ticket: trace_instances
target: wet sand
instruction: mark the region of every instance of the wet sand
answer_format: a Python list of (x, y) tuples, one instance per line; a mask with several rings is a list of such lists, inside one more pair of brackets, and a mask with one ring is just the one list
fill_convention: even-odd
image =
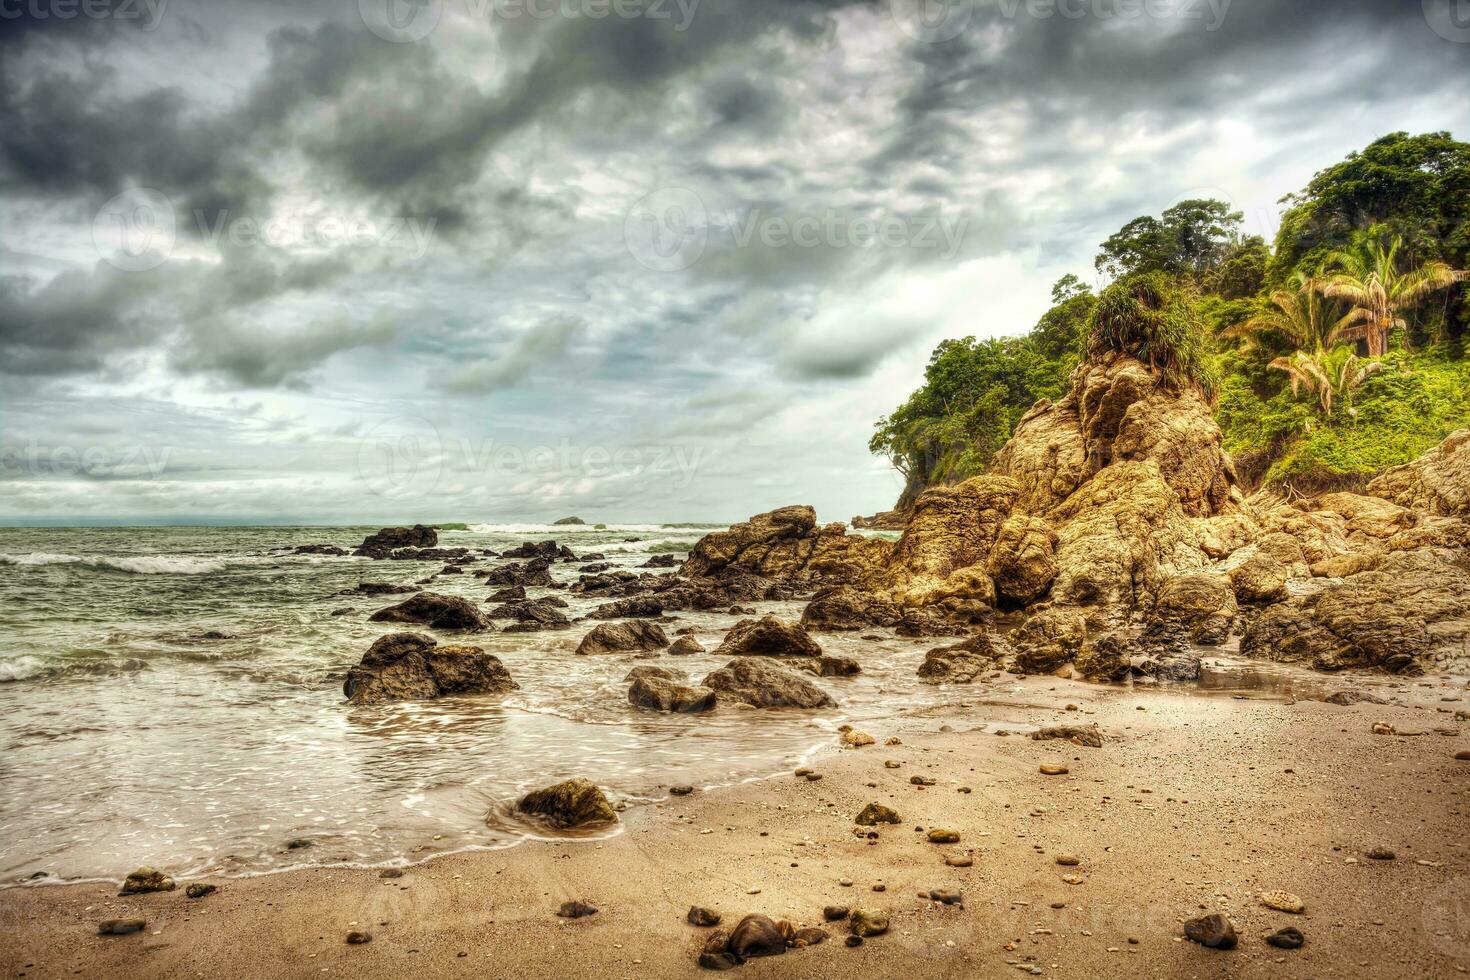
[[(1440, 978), (1470, 973), (1470, 763), (1452, 758), (1470, 745), (1464, 682), (1404, 683), (1399, 705), (1355, 705), (1121, 689), (1033, 678), (994, 696), (978, 685), (968, 707), (947, 708), (893, 730), (871, 730), (879, 744), (831, 752), (814, 763), (819, 782), (787, 775), (629, 809), (621, 836), (599, 841), (529, 843), (505, 851), (444, 856), (385, 879), (377, 871), (328, 868), (218, 881), (220, 891), (197, 901), (175, 892), (120, 898), (113, 883), (28, 887), (0, 891), (0, 966), (7, 977), (371, 977), (692, 976), (707, 931), (684, 921), (692, 903), (718, 909), (728, 927), (749, 911), (821, 926), (823, 905), (840, 904), (889, 912), (890, 932), (848, 949), (842, 922), (829, 925), (830, 942), (737, 967), (741, 977), (1280, 977)], [(1038, 725), (1097, 722), (1107, 740), (1100, 749), (996, 734), (977, 717), (1022, 731)], [(1208, 950), (1181, 939), (1181, 920), (1217, 910), (1232, 917), (1241, 941), (1233, 952)], [(895, 807), (904, 823), (880, 828), (876, 843), (854, 833), (853, 817), (869, 800)], [(1257, 896), (1273, 888), (1295, 893), (1307, 906), (1299, 916), (1266, 909)], [(146, 917), (146, 931), (130, 936), (97, 936), (99, 920)], [(1289, 924), (1306, 934), (1300, 951), (1266, 946), (1263, 936)], [(568, 899), (591, 902), (600, 912), (566, 921), (553, 914)], [(958, 889), (964, 906), (943, 906), (917, 896), (937, 888)], [(932, 845), (918, 827), (958, 829), (960, 844)], [(1422, 736), (1373, 735), (1376, 720)], [(947, 867), (945, 855), (973, 854), (971, 868)], [(344, 944), (353, 929), (372, 933), (369, 945)], [(1066, 764), (1067, 775), (1040, 775), (1046, 762)], [(1367, 858), (1380, 845), (1397, 853), (1396, 861)], [(1061, 852), (1081, 857), (1077, 867), (1057, 866)], [(917, 774), (937, 781), (922, 789), (908, 781)]]

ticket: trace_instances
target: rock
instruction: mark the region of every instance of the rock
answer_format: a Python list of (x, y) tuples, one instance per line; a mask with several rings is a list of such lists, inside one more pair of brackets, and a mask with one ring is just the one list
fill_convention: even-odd
[(1097, 724), (1085, 726), (1064, 725), (1043, 727), (1030, 735), (1031, 739), (1040, 741), (1056, 739), (1063, 739), (1080, 746), (1086, 747), (1101, 748), (1103, 739)]
[(1039, 772), (1044, 775), (1061, 775), (1068, 774), (1069, 770), (1067, 766), (1061, 764), (1049, 763), (1044, 763), (1039, 766)]
[(770, 579), (797, 579), (803, 581), (856, 584), (871, 576), (886, 559), (892, 547), (889, 541), (848, 534), (841, 523), (817, 527), (814, 510), (808, 506), (791, 506), (755, 516), (724, 531), (707, 534), (692, 549), (681, 570), (688, 578), (705, 578), (737, 573), (755, 574)]
[(1414, 462), (1389, 469), (1367, 484), (1368, 493), (1391, 501), (1405, 508), (1434, 515), (1470, 517), (1470, 429), (1461, 429), (1449, 435), (1444, 441)]
[(1268, 944), (1279, 949), (1290, 950), (1299, 949), (1304, 943), (1304, 935), (1298, 928), (1287, 926), (1267, 936), (1265, 940)]
[(847, 657), (833, 657), (824, 655), (817, 657), (807, 657), (793, 658), (787, 663), (791, 666), (819, 676), (842, 677), (853, 676), (861, 673), (862, 668), (854, 659)]
[(616, 813), (600, 789), (586, 779), (574, 778), (528, 794), (517, 803), (516, 810), (544, 818), (555, 827), (572, 828), (617, 821)]
[(1001, 525), (988, 557), (986, 571), (994, 583), (998, 599), (1003, 603), (1020, 606), (1026, 605), (1038, 599), (1048, 590), (1058, 571), (1056, 553), (1057, 533), (1047, 520), (1022, 513), (1014, 513)]
[(531, 625), (538, 629), (569, 629), (572, 623), (557, 604), (565, 605), (564, 601), (552, 596), (539, 599), (529, 600), (514, 600), (501, 605), (491, 610), (489, 616), (493, 618), (512, 618), (524, 625)]
[(644, 568), (672, 568), (677, 567), (680, 563), (676, 557), (670, 553), (663, 553), (654, 555), (637, 567)]
[(523, 563), (513, 563), (487, 572), (484, 577), (486, 584), (493, 586), (516, 587), (554, 587), (557, 583), (550, 573), (550, 560), (542, 558)]
[(960, 868), (973, 866), (974, 860), (971, 855), (951, 855), (945, 857), (945, 863), (947, 866)]
[(824, 907), (823, 912), (824, 921), (839, 921), (848, 917), (849, 909), (845, 906), (829, 905)]
[(670, 795), (678, 797), (690, 795), (694, 790), (693, 785), (684, 784), (671, 786), (669, 790)]
[(875, 826), (879, 824), (901, 824), (901, 819), (896, 811), (889, 807), (877, 802), (869, 802), (857, 815), (854, 819), (855, 824), (866, 826)]
[(632, 667), (622, 679), (626, 682), (632, 682), (644, 678), (665, 680), (675, 682), (687, 682), (687, 676), (683, 670), (675, 668), (651, 664), (642, 664)]
[(962, 896), (959, 891), (948, 889), (932, 889), (928, 894), (930, 899), (945, 905), (955, 905), (962, 904)]
[(372, 938), (371, 934), (361, 931), (349, 931), (345, 937), (345, 943), (351, 945), (363, 945), (371, 942)]
[(855, 935), (848, 935), (845, 939), (845, 945), (850, 948), (854, 948), (860, 946), (864, 943), (863, 937)]
[(127, 935), (142, 931), (146, 926), (146, 920), (139, 918), (127, 918), (123, 919), (110, 919), (101, 921), (98, 926), (98, 935)]
[(872, 593), (861, 591), (850, 586), (827, 587), (819, 591), (804, 609), (800, 623), (804, 629), (822, 631), (855, 631), (876, 627), (892, 627), (899, 622), (902, 612), (898, 605)]
[(499, 659), (475, 646), (441, 646), (430, 636), (407, 632), (388, 634), (375, 641), (358, 664), (349, 670), (343, 686), (344, 695), (352, 704), (365, 705), (393, 701), (427, 699), (450, 695), (477, 694), (503, 694), (519, 688)]
[(494, 625), (471, 603), (463, 598), (428, 592), (419, 592), (400, 604), (377, 611), (368, 618), (373, 622), (413, 623), (436, 629), (451, 631), (482, 632), (495, 629)]
[(1014, 661), (1016, 668), (1029, 673), (1052, 673), (1071, 662), (1082, 647), (1087, 634), (1085, 617), (1078, 610), (1053, 606), (1033, 614), (1022, 625), (1011, 632), (1009, 639), (1015, 651)]
[(345, 549), (331, 544), (306, 544), (293, 547), (292, 554), (306, 555), (345, 556), (349, 554)]
[(409, 527), (388, 527), (368, 536), (352, 554), (381, 560), (389, 557), (394, 550), (405, 548), (427, 548), (436, 546), (438, 542), (437, 532), (433, 528), (420, 524)]
[(757, 620), (747, 619), (737, 622), (728, 632), (715, 653), (722, 656), (794, 656), (815, 657), (821, 654), (821, 648), (802, 627), (788, 623), (771, 614)]
[(1346, 690), (1336, 692), (1323, 699), (1324, 703), (1328, 703), (1343, 706), (1351, 706), (1359, 703), (1388, 704), (1386, 700), (1365, 692)]
[(631, 596), (600, 605), (587, 614), (588, 618), (595, 619), (639, 618), (657, 618), (664, 615), (665, 607), (656, 597), (643, 595), (644, 596)]
[(675, 639), (668, 649), (668, 653), (672, 655), (692, 655), (706, 652), (706, 648), (694, 637), (685, 635)]
[(487, 600), (489, 602), (508, 602), (526, 599), (526, 594), (525, 587), (519, 585), (498, 590), (490, 595)]
[(1236, 947), (1238, 940), (1233, 924), (1223, 914), (1216, 913), (1189, 920), (1184, 923), (1184, 933), (1186, 938), (1208, 948), (1223, 950), (1230, 950)]
[(519, 545), (502, 553), (501, 557), (508, 559), (526, 559), (551, 561), (563, 556), (563, 550), (555, 540), (546, 540), (541, 542), (526, 541)]
[(832, 698), (818, 687), (797, 675), (774, 664), (769, 658), (755, 657), (740, 657), (732, 660), (724, 667), (710, 673), (703, 681), (704, 686), (711, 688), (730, 699), (763, 708), (777, 707), (817, 708), (835, 704)]
[(552, 523), (556, 526), (569, 525), (581, 526), (587, 524), (584, 520), (578, 517), (572, 516), (568, 516), (557, 520)]
[(865, 938), (885, 933), (889, 927), (889, 917), (887, 913), (882, 911), (859, 909), (854, 908), (849, 914), (849, 929), (853, 936), (860, 938)]
[(362, 582), (353, 588), (339, 593), (343, 595), (352, 594), (359, 594), (372, 596), (381, 595), (416, 593), (422, 591), (418, 586), (375, 582)]
[(1391, 725), (1380, 721), (1373, 723), (1370, 729), (1371, 734), (1389, 736), (1397, 734), (1396, 729)]
[(1259, 897), (1260, 903), (1267, 908), (1294, 914), (1301, 914), (1305, 908), (1303, 901), (1296, 895), (1280, 890), (1270, 890), (1262, 893)]
[(557, 911), (556, 915), (563, 918), (574, 919), (586, 917), (596, 914), (599, 910), (593, 905), (579, 901), (569, 901), (562, 904)]
[(1396, 853), (1391, 849), (1381, 846), (1376, 846), (1367, 851), (1367, 857), (1374, 860), (1391, 861), (1396, 859)]
[(1163, 624), (1169, 627), (1186, 629), (1190, 641), (1201, 644), (1217, 645), (1225, 641), (1239, 612), (1231, 580), (1220, 574), (1199, 572), (1177, 576), (1168, 580), (1159, 591), (1150, 618), (1150, 624)]
[(691, 906), (686, 917), (689, 924), (701, 927), (712, 927), (718, 925), (721, 920), (720, 914), (710, 909), (698, 906)]
[(287, 842), (286, 847), (289, 850), (294, 850), (308, 848), (313, 846), (313, 841), (308, 838), (293, 838)]
[(1110, 682), (1120, 682), (1133, 675), (1131, 645), (1118, 631), (1111, 631), (1088, 640), (1073, 661), (1073, 670), (1087, 680)]
[(145, 865), (127, 875), (122, 885), (119, 895), (124, 895), (171, 891), (176, 888), (176, 884), (170, 876), (163, 872)]
[(583, 637), (575, 652), (580, 655), (652, 651), (668, 646), (668, 638), (658, 624), (642, 620), (635, 620), (626, 622), (599, 624)]
[(1069, 867), (1074, 867), (1080, 865), (1080, 857), (1073, 854), (1058, 854), (1055, 859), (1055, 863), (1060, 866)]
[(784, 954), (787, 947), (785, 936), (772, 919), (761, 914), (751, 914), (742, 918), (732, 931), (726, 947), (737, 963), (754, 958)]
[(875, 744), (875, 739), (868, 733), (852, 729), (842, 733), (841, 740), (842, 744), (847, 747), (858, 748), (869, 745)]
[(188, 885), (185, 893), (187, 898), (194, 899), (205, 897), (217, 891), (218, 887), (213, 884), (195, 882)]
[(988, 632), (981, 632), (958, 644), (932, 649), (926, 653), (925, 658), (918, 670), (918, 676), (928, 683), (970, 683), (983, 674), (994, 670), (999, 659), (1005, 655), (1006, 650), (999, 640)]
[(1258, 551), (1228, 573), (1237, 602), (1247, 604), (1264, 604), (1283, 600), (1287, 595), (1288, 569), (1283, 563), (1271, 555)]
[(958, 831), (950, 829), (935, 828), (928, 831), (926, 836), (929, 843), (944, 844), (959, 843), (961, 835)]
[(716, 692), (705, 686), (695, 687), (656, 677), (641, 677), (634, 680), (628, 691), (628, 700), (633, 706), (664, 712), (683, 713), (697, 713), (712, 710), (716, 704)]
[(802, 948), (823, 943), (829, 938), (828, 934), (825, 930), (815, 927), (807, 927), (793, 931), (788, 943), (793, 948)]
[(1454, 758), (1457, 761), (1470, 761), (1470, 750), (1462, 750), (1455, 753)]

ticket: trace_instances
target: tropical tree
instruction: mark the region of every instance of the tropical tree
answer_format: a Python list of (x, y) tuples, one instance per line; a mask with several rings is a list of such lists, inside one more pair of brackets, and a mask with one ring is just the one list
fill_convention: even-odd
[(1092, 311), (1088, 344), (1088, 354), (1096, 358), (1110, 351), (1126, 354), (1147, 363), (1173, 384), (1194, 382), (1211, 395), (1217, 380), (1210, 359), (1213, 338), (1199, 311), (1196, 293), (1187, 285), (1174, 282), (1162, 272), (1152, 272), (1121, 279), (1103, 291)]
[(1348, 347), (1344, 346), (1330, 352), (1319, 350), (1310, 352), (1298, 350), (1290, 355), (1275, 358), (1267, 367), (1287, 373), (1295, 397), (1304, 389), (1315, 395), (1325, 418), (1331, 419), (1334, 404), (1341, 404), (1350, 415), (1355, 414), (1352, 404), (1356, 391), (1365, 381), (1383, 370), (1383, 362), (1363, 360)]
[(1343, 298), (1353, 304), (1352, 323), (1341, 335), (1345, 341), (1366, 340), (1369, 356), (1381, 356), (1387, 352), (1388, 340), (1393, 330), (1407, 328), (1403, 315), (1431, 292), (1448, 287), (1461, 276), (1445, 262), (1433, 260), (1401, 274), (1396, 266), (1401, 240), (1395, 236), (1388, 245), (1370, 238), (1360, 242), (1356, 250), (1331, 252), (1324, 268), (1328, 270), (1323, 290), (1326, 295)]
[(1324, 281), (1298, 271), (1283, 288), (1272, 290), (1269, 296), (1270, 307), (1225, 330), (1223, 335), (1232, 338), (1245, 337), (1250, 342), (1268, 341), (1285, 348), (1314, 353), (1332, 350), (1356, 321), (1357, 314), (1353, 311), (1343, 312), (1341, 305), (1323, 295)]

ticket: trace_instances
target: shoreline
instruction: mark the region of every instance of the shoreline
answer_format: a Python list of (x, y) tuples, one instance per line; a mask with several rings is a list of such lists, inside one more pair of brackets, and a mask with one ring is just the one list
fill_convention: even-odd
[[(1048, 976), (1216, 974), (1329, 976), (1436, 977), (1470, 972), (1470, 859), (1463, 830), (1470, 799), (1470, 764), (1452, 759), (1468, 739), (1437, 734), (1470, 699), (1456, 681), (1405, 682), (1413, 704), (1343, 706), (1290, 699), (1222, 697), (1031, 677), (1002, 694), (977, 684), (967, 702), (871, 732), (879, 744), (819, 754), (809, 762), (820, 782), (780, 775), (629, 808), (614, 838), (523, 842), (505, 849), (435, 855), (386, 879), (375, 869), (317, 867), (211, 881), (220, 891), (192, 901), (182, 891), (117, 898), (114, 884), (80, 883), (11, 888), (0, 894), (0, 963), (10, 976), (263, 975), (529, 975), (538, 970), (597, 968), (613, 976), (691, 976), (706, 934), (683, 919), (690, 904), (718, 909), (727, 928), (750, 911), (821, 927), (824, 904), (885, 909), (893, 927), (854, 950), (844, 947), (842, 923), (826, 924), (830, 941), (736, 968), (754, 976), (882, 976), (918, 968), (928, 976), (1002, 975), (1035, 969)], [(990, 734), (973, 723), (981, 702), (987, 724), (1098, 723), (1107, 738), (1101, 749)], [(1224, 953), (1183, 942), (1179, 919), (1223, 910), (1240, 932), (1240, 948)], [(870, 841), (854, 834), (853, 816), (870, 800), (895, 807), (904, 821)], [(1256, 895), (1281, 888), (1305, 899), (1304, 915), (1261, 908)], [(1289, 953), (1263, 944), (1264, 933), (1288, 924), (1307, 934), (1304, 948)], [(148, 919), (144, 933), (98, 937), (97, 921), (131, 916)], [(562, 901), (590, 901), (599, 913), (572, 921), (555, 917)], [(960, 890), (964, 906), (939, 905), (917, 895), (940, 887)], [(957, 829), (958, 845), (932, 845), (914, 827)], [(350, 947), (343, 939), (353, 929), (372, 933), (372, 943)], [(1419, 737), (1372, 735), (1380, 720)], [(972, 853), (972, 867), (949, 867), (944, 855)], [(1378, 845), (1398, 852), (1393, 862), (1365, 858)], [(1061, 762), (1070, 773), (1044, 777), (1041, 762)], [(1074, 868), (1054, 863), (1064, 850), (1081, 858)], [(934, 786), (913, 786), (913, 774), (934, 778)], [(1343, 689), (1364, 678), (1342, 675)]]

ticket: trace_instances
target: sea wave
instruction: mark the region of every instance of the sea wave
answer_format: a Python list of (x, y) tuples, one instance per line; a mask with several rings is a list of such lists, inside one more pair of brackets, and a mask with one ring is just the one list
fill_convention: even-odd
[(699, 537), (669, 537), (594, 546), (597, 551), (608, 554), (643, 553), (680, 553), (689, 551), (699, 541)]
[(221, 571), (225, 568), (225, 562), (215, 559), (191, 556), (170, 555), (120, 556), (84, 556), (38, 552), (22, 554), (0, 554), (0, 565), (28, 566), (75, 565), (139, 574), (202, 574)]
[(537, 534), (570, 535), (589, 533), (605, 534), (610, 532), (649, 533), (679, 529), (689, 529), (702, 528), (708, 530), (718, 529), (724, 525), (654, 524), (633, 524), (613, 523), (598, 525), (590, 523), (581, 525), (564, 525), (517, 523), (506, 524), (477, 523), (469, 525), (469, 532), (481, 534)]

